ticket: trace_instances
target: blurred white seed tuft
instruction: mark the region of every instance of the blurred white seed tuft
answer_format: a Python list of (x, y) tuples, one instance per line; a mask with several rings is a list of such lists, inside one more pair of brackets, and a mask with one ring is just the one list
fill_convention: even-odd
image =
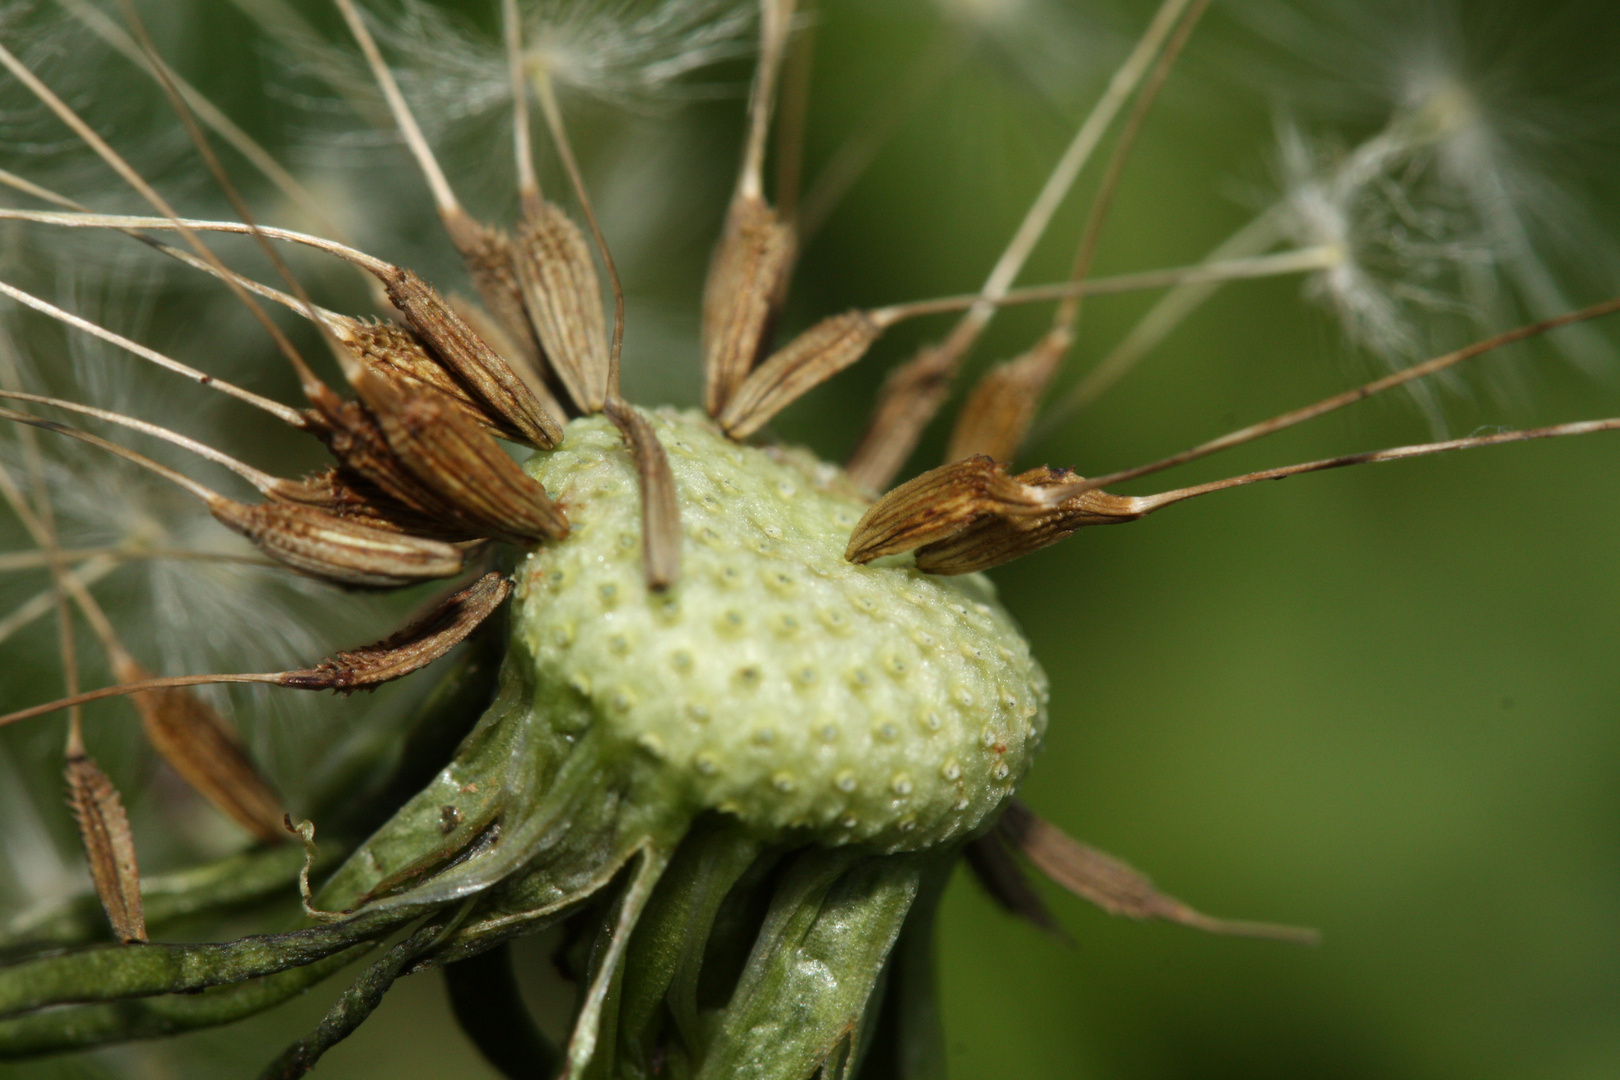
[[(1348, 338), (1394, 368), (1483, 332), (1555, 315), (1620, 288), (1620, 264), (1604, 225), (1565, 176), (1568, 164), (1613, 150), (1613, 131), (1571, 120), (1568, 94), (1559, 94), (1559, 114), (1535, 105), (1550, 80), (1567, 79), (1571, 73), (1529, 68), (1516, 42), (1492, 39), (1489, 11), (1464, 11), (1449, 0), (1407, 2), (1316, 0), (1302, 5), (1249, 0), (1236, 8), (1249, 24), (1309, 67), (1309, 75), (1278, 81), (1273, 67), (1264, 76), (1286, 119), (1280, 122), (1276, 159), (1282, 193), (1283, 228), (1299, 243), (1340, 245), (1344, 261), (1311, 277), (1309, 292), (1338, 316)], [(1614, 352), (1600, 331), (1584, 326), (1560, 331), (1549, 340), (1589, 375), (1614, 370)], [(1496, 365), (1493, 386), (1500, 396), (1513, 393), (1514, 379), (1506, 365)]]

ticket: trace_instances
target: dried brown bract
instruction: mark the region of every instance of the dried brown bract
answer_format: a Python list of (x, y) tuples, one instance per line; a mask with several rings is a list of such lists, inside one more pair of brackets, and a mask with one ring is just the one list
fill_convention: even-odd
[(1148, 878), (1121, 861), (1073, 839), (1032, 811), (1016, 798), (1010, 802), (995, 830), (1008, 844), (1023, 854), (1052, 881), (1114, 915), (1135, 919), (1159, 919), (1218, 934), (1272, 939), (1310, 944), (1320, 939), (1314, 930), (1269, 924), (1212, 918), (1157, 890)]
[(490, 573), (446, 599), (429, 614), (381, 642), (350, 651), (341, 652), (311, 668), (282, 673), (277, 679), (278, 685), (299, 689), (350, 691), (371, 688), (409, 674), (437, 660), (463, 641), (503, 603), (512, 590), (511, 582), (498, 573)]
[(644, 561), (648, 586), (655, 590), (663, 590), (673, 584), (678, 574), (682, 535), (678, 495), (666, 453), (648, 421), (633, 407), (616, 397), (607, 401), (606, 414), (620, 430), (629, 444), (636, 467), (642, 499), (642, 515), (644, 534)]

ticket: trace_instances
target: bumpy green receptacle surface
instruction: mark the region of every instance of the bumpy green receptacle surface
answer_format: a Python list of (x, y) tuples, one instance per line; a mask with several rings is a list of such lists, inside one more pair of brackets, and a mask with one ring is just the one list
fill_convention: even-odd
[(660, 595), (644, 585), (638, 485), (628, 451), (613, 425), (598, 416), (570, 423), (562, 449), (535, 455), (527, 468), (567, 510), (573, 535), (535, 550), (518, 571), (514, 628), (535, 662), (536, 713), (608, 730), (673, 802), (732, 813), (767, 838), (798, 828), (825, 844), (861, 842), (892, 850), (924, 847), (966, 835), (1002, 804), (1024, 774), (1045, 728), (1045, 678), (1015, 626), (981, 578), (935, 578), (905, 567), (851, 565), (842, 554), (864, 504), (844, 490), (838, 471), (804, 454), (737, 446), (700, 415), (661, 411), (650, 417), (670, 460), (678, 488), (685, 537), (679, 584)]

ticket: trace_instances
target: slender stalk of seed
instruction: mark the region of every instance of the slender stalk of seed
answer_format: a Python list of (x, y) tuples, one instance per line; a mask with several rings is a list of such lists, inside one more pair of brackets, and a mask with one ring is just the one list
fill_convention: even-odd
[(264, 493), (269, 493), (277, 489), (283, 482), (232, 457), (208, 445), (156, 424), (114, 412), (62, 399), (18, 391), (0, 389), (0, 399), (24, 401), (48, 406), (93, 417), (143, 433), (181, 447), (235, 472)]
[(318, 223), (321, 230), (339, 239), (344, 237), (343, 227), (326, 213), (319, 199), (273, 156), (202, 93), (165, 64), (149, 55), (109, 17), (85, 0), (55, 0), (58, 4), (99, 38), (155, 80), (159, 79), (157, 63), (162, 65), (163, 75), (183, 97), (189, 107), (207, 127), (223, 139), (302, 211)]
[(83, 441), (121, 457), (175, 483), (203, 501), (216, 520), (244, 536), (266, 555), (296, 570), (340, 584), (372, 588), (389, 588), (424, 580), (454, 576), (464, 567), (465, 554), (449, 544), (356, 524), (306, 506), (275, 504), (248, 505), (226, 498), (211, 489), (126, 448), (56, 422), (2, 408), (0, 419), (27, 424)]
[(1398, 386), (1435, 373), (1498, 348), (1549, 332), (1564, 326), (1587, 321), (1620, 311), (1620, 296), (1582, 309), (1506, 331), (1309, 405), (1243, 428), (1154, 462), (1083, 481), (1051, 493), (1048, 500), (1055, 503), (1072, 496), (1181, 465), (1265, 436), (1355, 403)]
[(739, 194), (749, 198), (763, 198), (763, 166), (780, 70), (785, 54), (796, 4), (795, 0), (760, 0), (760, 50), (748, 111), (749, 129), (737, 189)]
[[(398, 269), (393, 264), (339, 242), (297, 231), (273, 226), (250, 226), (240, 222), (199, 220), (195, 219), (87, 213), (33, 211), (0, 208), (0, 220), (22, 220), (65, 227), (165, 230), (232, 233), (246, 235), (256, 232), (270, 238), (300, 244), (334, 255), (361, 267), (379, 278), (385, 278)], [(222, 280), (229, 280), (235, 275), (220, 265), (217, 269)]]
[(1148, 878), (1117, 859), (1072, 839), (1016, 799), (1010, 801), (995, 832), (1032, 861), (1050, 880), (1109, 913), (1133, 919), (1161, 919), (1216, 934), (1259, 938), (1303, 944), (1317, 944), (1321, 936), (1314, 930), (1254, 922), (1216, 919), (1196, 911), (1182, 902), (1159, 892)]
[[(54, 586), (43, 590), (17, 607), (4, 618), (0, 618), (0, 644), (22, 629), (54, 609), (56, 594)], [(70, 573), (66, 578), (85, 586), (92, 585), (121, 566), (121, 561), (109, 556), (92, 558)], [(40, 553), (45, 565), (49, 566), (48, 557), (44, 553)]]
[(441, 217), (454, 236), (455, 228), (450, 222), (470, 221), (458, 200), (379, 49), (362, 16), (351, 0), (333, 0), (356, 40), (407, 146), (428, 186)]
[(1202, 495), (1269, 480), (1279, 480), (1296, 475), (1363, 464), (1378, 463), (1465, 449), (1470, 449), (1516, 442), (1620, 430), (1620, 418), (1608, 418), (1523, 429), (1500, 431), (1488, 434), (1351, 454), (1262, 470), (1139, 498), (1146, 512)]
[(816, 32), (813, 24), (801, 29), (792, 42), (783, 64), (775, 148), (775, 188), (777, 208), (782, 218), (796, 226), (804, 171), (804, 155), (815, 53)]
[[(1232, 277), (1193, 278), (1188, 277), (1158, 301), (1108, 354), (1090, 368), (1035, 424), (1025, 445), (1045, 439), (1068, 419), (1097, 400), (1136, 366), (1139, 362)], [(1205, 264), (1216, 265), (1265, 257), (1260, 254), (1282, 239), (1280, 207), (1274, 206), (1255, 217), (1210, 251)], [(1342, 262), (1345, 253), (1339, 249), (1338, 260)]]
[[(1092, 296), (1270, 277), (1330, 268), (1344, 261), (1343, 248), (1332, 244), (1310, 246), (1267, 255), (1234, 257), (1183, 266), (1011, 289), (992, 302), (979, 292), (902, 303), (871, 309), (874, 316), (891, 323), (902, 319), (967, 310), (979, 302), (1002, 306), (1054, 301), (1073, 296)], [(179, 227), (166, 219), (153, 217), (24, 210), (0, 207), (0, 220), (18, 220), (61, 227), (165, 230)], [(381, 278), (400, 272), (398, 267), (363, 252), (313, 235), (262, 225), (258, 229), (271, 238), (312, 247), (360, 265)], [(251, 230), (241, 223), (182, 219), (178, 224), (199, 231), (247, 233)], [(264, 293), (274, 299), (285, 294)]]
[[(51, 580), (52, 603), (57, 615), (58, 647), (63, 669), (65, 692), (70, 696), (79, 690), (79, 669), (67, 582), (71, 575), (59, 542), (52, 498), (37, 440), (31, 429), (23, 428), (17, 432), (24, 451), (33, 497), (31, 506), (5, 469), (0, 466), (0, 483), (4, 496), (46, 558)], [(0, 385), (14, 390), (21, 386), (21, 370), (10, 339), (0, 339)], [(76, 708), (70, 712), (65, 750), (70, 760), (85, 757), (81, 711)]]
[[(318, 394), (325, 389), (281, 330), (249, 293), (231, 280), (224, 265), (190, 228), (182, 223), (169, 203), (160, 195), (75, 112), (19, 61), (4, 45), (0, 43), (0, 62), (132, 188), (165, 217), (173, 222), (197, 255), (218, 268), (227, 285), (267, 331), (279, 349), (292, 365), (307, 393)], [(257, 232), (253, 226), (243, 226), (243, 232)]]
[(705, 381), (704, 406), (711, 416), (719, 415), (758, 358), (775, 316), (785, 297), (797, 249), (794, 228), (764, 198), (763, 163), (780, 68), (791, 26), (795, 0), (760, 0), (760, 50), (748, 107), (748, 129), (739, 176), (706, 277), (702, 305), (702, 339)]
[[(70, 800), (98, 897), (116, 934), (124, 941), (145, 939), (132, 835), (118, 794), (111, 783), (87, 757), (83, 737), (81, 707), (75, 706), (69, 711), (65, 750)], [(78, 657), (68, 596), (71, 577), (58, 542), (50, 494), (44, 478), (41, 457), (31, 431), (22, 437), (36, 499), (32, 507), (5, 467), (0, 465), (0, 492), (47, 559), (51, 580), (49, 599), (56, 616), (59, 655), (62, 663), (64, 691), (70, 697), (80, 692)], [(20, 380), (16, 364), (7, 342), (0, 379), (13, 386)]]
[(262, 410), (295, 427), (304, 428), (305, 420), (299, 412), (282, 404), (190, 367), (159, 352), (55, 306), (5, 282), (0, 282), (0, 292), (20, 303), (74, 328), (102, 339), (170, 371), (181, 375), (203, 386), (216, 389)]
[(293, 689), (346, 692), (373, 687), (406, 676), (442, 657), (472, 634), (510, 594), (512, 583), (493, 571), (439, 603), (426, 615), (381, 642), (337, 654), (309, 668), (263, 673), (233, 673), (145, 678), (82, 693), (0, 717), (1, 726), (105, 698), (201, 685), (248, 683), (272, 685)]
[[(990, 369), (973, 389), (958, 414), (948, 446), (946, 461), (981, 453), (999, 460), (1010, 460), (1024, 440), (1041, 400), (1072, 344), (1080, 311), (1080, 296), (1067, 297), (1057, 306), (1050, 331), (1027, 354)], [(1193, 0), (1147, 76), (1112, 148), (1086, 221), (1069, 279), (1078, 283), (1089, 275), (1100, 236), (1131, 153), (1162, 88), (1210, 0)]]
[[(1269, 469), (1166, 492), (1144, 496), (1119, 496), (1088, 489), (1041, 513), (1017, 505), (1011, 510), (988, 500), (981, 504), (981, 513), (970, 518), (953, 533), (917, 548), (916, 567), (923, 572), (948, 575), (975, 572), (1001, 565), (1062, 540), (1085, 526), (1131, 522), (1165, 507), (1199, 496), (1268, 480), (1279, 480), (1298, 474), (1528, 440), (1586, 434), (1620, 429), (1620, 418), (1576, 422), (1360, 453)], [(1026, 486), (1025, 498), (1051, 497), (1051, 492), (1073, 487), (1062, 482), (1066, 474), (1039, 468), (1011, 479)]]
[[(747, 437), (806, 392), (860, 360), (886, 329), (903, 320), (955, 311), (971, 310), (987, 303), (994, 307), (1043, 302), (1076, 296), (1155, 288), (1190, 279), (1204, 279), (1218, 275), (1253, 277), (1309, 271), (1339, 260), (1339, 249), (1324, 246), (1220, 265), (1205, 265), (1011, 290), (988, 302), (981, 293), (947, 297), (848, 312), (826, 318), (806, 329), (750, 372), (717, 415), (718, 422), (735, 438)], [(1049, 334), (1048, 341), (1066, 349), (1066, 338)]]
[[(70, 565), (80, 566), (108, 561), (115, 565), (141, 560), (169, 560), (264, 566), (273, 565), (262, 558), (222, 552), (209, 552), (186, 549), (147, 548), (134, 544), (122, 544), (117, 546), (88, 548), (63, 548), (61, 558)], [(0, 554), (0, 573), (49, 568), (49, 556), (41, 551), (21, 551)]]
[(915, 358), (895, 371), (882, 389), (867, 431), (846, 464), (846, 471), (857, 486), (874, 491), (885, 489), (913, 451), (922, 431), (943, 404), (954, 376), (995, 311), (992, 300), (1007, 292), (1102, 137), (1142, 78), (1191, 0), (1164, 0), (1146, 29), (1076, 133), (990, 273), (981, 292), (986, 301), (971, 308), (941, 344), (927, 347)]
[(526, 211), (542, 199), (539, 181), (534, 165), (528, 101), (528, 89), (522, 45), (522, 24), (516, 0), (501, 0), (503, 44), (507, 53), (509, 83), (513, 102), (513, 141), (520, 202)]

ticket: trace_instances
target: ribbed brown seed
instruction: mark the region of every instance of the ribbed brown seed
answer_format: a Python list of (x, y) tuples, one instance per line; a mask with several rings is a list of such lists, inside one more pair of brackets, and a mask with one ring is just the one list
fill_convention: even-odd
[(867, 429), (846, 463), (846, 474), (861, 490), (876, 492), (886, 489), (901, 471), (914, 450), (923, 430), (949, 396), (954, 364), (950, 354), (938, 345), (926, 346), (916, 357), (892, 371), (881, 388)]
[(886, 494), (869, 509), (852, 532), (845, 558), (858, 563), (915, 549), (918, 570), (945, 575), (969, 573), (1005, 563), (1065, 538), (1084, 526), (1135, 521), (1156, 507), (1141, 500), (1092, 490), (1053, 506), (1048, 490), (1080, 479), (1070, 471), (1041, 467), (1010, 477), (1004, 466), (981, 454), (930, 470)]
[(559, 207), (544, 201), (519, 226), (515, 240), (514, 264), (526, 311), (545, 356), (576, 405), (587, 414), (601, 412), (610, 390), (609, 352), (601, 289), (590, 249), (581, 230)]
[[(1146, 515), (1153, 507), (1144, 508), (1140, 499), (1112, 495), (1104, 491), (1089, 491), (1065, 501), (1056, 508), (1039, 512), (988, 514), (977, 518), (953, 535), (918, 548), (915, 565), (924, 572), (951, 575), (975, 572), (1001, 565), (1055, 543), (1088, 526), (1126, 523)], [(1040, 488), (1070, 483), (1080, 479), (1073, 472), (1040, 467), (1013, 478), (1033, 497), (1038, 498)]]
[(300, 572), (341, 585), (362, 588), (392, 588), (458, 575), (464, 566), (464, 553), (450, 544), (361, 525), (305, 505), (280, 503), (245, 504), (217, 497), (208, 503), (211, 514), (227, 527), (243, 535), (268, 556)]
[(466, 589), (451, 595), (430, 614), (379, 643), (339, 653), (312, 668), (286, 672), (278, 680), (278, 685), (301, 689), (350, 691), (374, 686), (409, 674), (440, 658), (469, 636), (510, 595), (512, 584), (498, 573), (487, 574)]
[(526, 360), (537, 369), (541, 360), (539, 343), (527, 314), (516, 269), (516, 251), (511, 236), (503, 230), (487, 227), (465, 216), (449, 231), (485, 307)]
[(488, 312), (469, 299), (452, 292), (445, 298), (462, 319), (500, 355), (522, 359), (521, 365), (515, 358), (512, 366), (538, 399), (547, 415), (565, 420), (576, 413), (558, 399), (558, 393), (567, 394), (540, 352), (517, 347), (510, 335)]
[(704, 291), (702, 333), (705, 368), (705, 410), (712, 416), (720, 416), (765, 349), (770, 328), (782, 303), (797, 250), (796, 235), (791, 225), (780, 220), (775, 210), (761, 198), (739, 193), (729, 208), (722, 234), (711, 260)]
[(560, 539), (568, 534), (567, 520), (545, 492), (495, 441), (438, 396), (407, 394), (380, 376), (363, 372), (354, 385), (376, 419), (392, 453), (420, 484), (450, 508), (450, 513), (477, 535), (527, 545), (547, 538)]
[(69, 758), (66, 773), (70, 802), (84, 845), (93, 882), (116, 936), (125, 943), (147, 941), (138, 871), (131, 830), (118, 792), (102, 771), (88, 758), (78, 755)]
[(1007, 475), (1005, 466), (981, 455), (937, 467), (890, 491), (869, 508), (853, 531), (844, 558), (857, 563), (866, 563), (878, 557), (905, 552), (955, 535), (985, 516), (1004, 514), (1027, 516), (1043, 509), (1038, 497), (1027, 490), (1023, 484)]
[(718, 422), (734, 438), (745, 438), (762, 428), (770, 419), (810, 389), (862, 358), (883, 329), (864, 311), (856, 310), (826, 318), (805, 330), (750, 373), (720, 413)]
[[(332, 489), (309, 488), (308, 481), (299, 490), (288, 489), (285, 497), (364, 522), (369, 515), (397, 519), (405, 531), (417, 532), (411, 520), (437, 523), (440, 532), (428, 531), (423, 534), (452, 539), (469, 539), (479, 534), (469, 532), (451, 505), (425, 485), (398, 459), (379, 423), (363, 403), (345, 400), (310, 413), (312, 429), (342, 466)], [(368, 488), (374, 488), (384, 496), (382, 500), (370, 499)], [(329, 505), (321, 500), (338, 497), (343, 501)], [(403, 516), (395, 512), (403, 507)]]
[(464, 541), (474, 538), (460, 522), (445, 522), (412, 509), (395, 500), (360, 475), (342, 466), (330, 466), (296, 481), (283, 481), (268, 493), (275, 500), (309, 505), (350, 521), (387, 531), (410, 533), (414, 535), (449, 541)]
[[(187, 688), (166, 688), (131, 694), (149, 743), (186, 782), (213, 805), (265, 843), (280, 843), (287, 838), (281, 823), (284, 811), (280, 798), (247, 757), (235, 732), (217, 712)], [(113, 664), (116, 679), (123, 683), (142, 682), (152, 676), (127, 656), (117, 656)]]
[(412, 331), (396, 324), (347, 319), (340, 322), (335, 331), (337, 337), (367, 368), (416, 393), (437, 392), (459, 405), (469, 418), (492, 433), (517, 441), (526, 441), (523, 434), (479, 402), (455, 376), (430, 354)]
[(648, 421), (633, 407), (616, 398), (610, 398), (606, 407), (607, 415), (620, 430), (630, 446), (641, 490), (645, 572), (648, 586), (656, 591), (668, 588), (678, 577), (682, 537), (678, 496), (666, 453)]
[(393, 266), (386, 275), (380, 275), (391, 302), (400, 310), (409, 326), (443, 364), (492, 412), (534, 446), (550, 449), (558, 444), (562, 434), (558, 420), (546, 413), (538, 399), (517, 373), (476, 334), (434, 289), (408, 269)]
[(1013, 461), (1038, 409), (1040, 400), (1068, 349), (1069, 335), (1062, 331), (1054, 331), (1044, 336), (1035, 346), (1021, 356), (993, 368), (980, 379), (959, 411), (946, 455), (947, 462), (981, 453), (999, 461)]

